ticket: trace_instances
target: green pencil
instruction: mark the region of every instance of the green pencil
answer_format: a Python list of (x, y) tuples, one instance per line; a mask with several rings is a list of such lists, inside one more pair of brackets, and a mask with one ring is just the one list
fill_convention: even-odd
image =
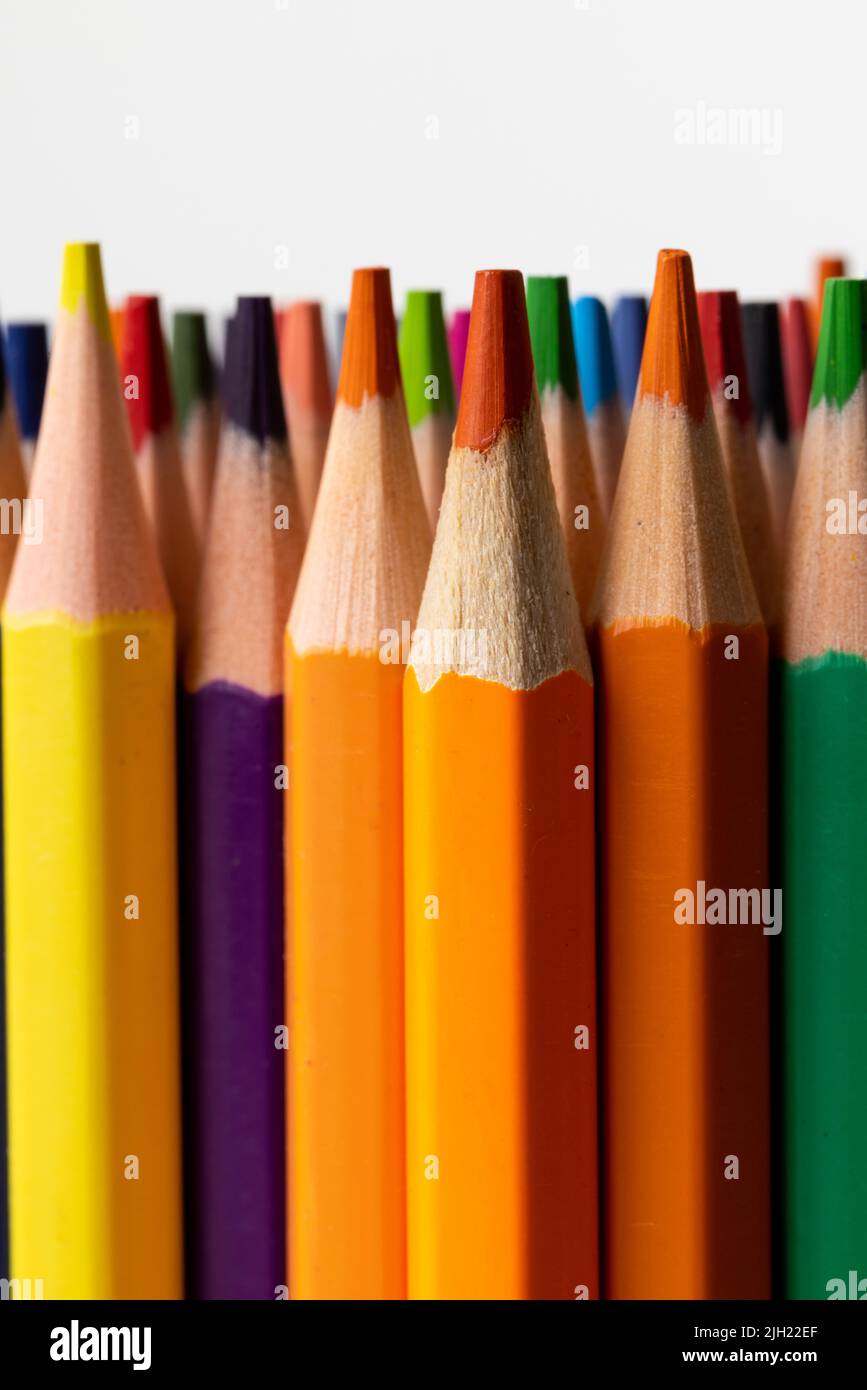
[(405, 312), (400, 326), (399, 349), (402, 381), (426, 511), (432, 531), (436, 529), (455, 417), (454, 389), (440, 291), (413, 290), (408, 293)]
[(575, 594), (584, 618), (590, 601), (604, 539), (605, 520), (596, 484), (578, 380), (567, 280), (565, 276), (529, 276), (527, 282), (527, 304), (533, 356), (546, 443), (566, 551)]
[(863, 1278), (862, 1294), (867, 1289), (867, 791), (867, 510), (867, 438), (867, 281), (836, 279), (827, 282), (813, 389), (792, 508), (784, 588), (782, 830), (784, 884), (783, 981), (785, 1279), (787, 1296), (802, 1299), (850, 1298)]

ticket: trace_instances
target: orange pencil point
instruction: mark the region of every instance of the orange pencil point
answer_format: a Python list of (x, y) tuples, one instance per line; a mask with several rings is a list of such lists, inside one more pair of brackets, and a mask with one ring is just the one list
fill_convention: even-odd
[(665, 249), (659, 252), (656, 279), (650, 307), (638, 389), (640, 395), (666, 399), (673, 405), (685, 405), (692, 417), (699, 422), (703, 419), (707, 404), (708, 388), (700, 337), (692, 263), (686, 251)]
[(279, 350), (281, 386), (289, 430), (304, 524), (310, 526), (322, 472), (331, 420), (333, 403), (322, 317), (321, 305), (314, 301), (299, 301), (288, 306), (283, 312)]

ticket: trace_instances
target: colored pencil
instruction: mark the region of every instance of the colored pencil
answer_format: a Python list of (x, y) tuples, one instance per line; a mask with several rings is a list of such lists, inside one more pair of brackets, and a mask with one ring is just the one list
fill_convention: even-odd
[(171, 359), (172, 387), (177, 417), (183, 479), (194, 533), (200, 552), (205, 540), (220, 435), (220, 411), (217, 396), (214, 366), (209, 349), (205, 316), (200, 311), (177, 311), (173, 314)]
[(814, 363), (807, 303), (803, 299), (790, 298), (780, 307), (780, 325), (786, 394), (794, 457), (797, 464), (808, 411)]
[(753, 402), (760, 460), (768, 494), (773, 528), (779, 554), (783, 552), (788, 514), (794, 482), (796, 461), (790, 427), (782, 355), (779, 307), (775, 302), (747, 303), (742, 306), (742, 323), (750, 390)]
[(610, 516), (625, 442), (625, 425), (617, 383), (608, 317), (601, 300), (591, 297), (582, 297), (572, 305), (573, 328), (579, 379), (598, 490), (606, 518)]
[(465, 309), (458, 309), (453, 312), (448, 327), (448, 340), (450, 357), (456, 400), (460, 397), (462, 385), (470, 318), (470, 311)]
[(697, 297), (702, 343), (715, 418), (736, 515), (754, 586), (766, 626), (770, 631), (777, 625), (780, 581), (778, 556), (766, 486), (759, 460), (752, 406), (741, 327), (739, 302), (735, 291), (702, 292)]
[(527, 307), (535, 371), (540, 396), (543, 427), (565, 547), (575, 595), (584, 616), (593, 588), (604, 536), (605, 523), (596, 485), (579, 390), (566, 276), (527, 278)]
[[(867, 856), (867, 622), (867, 538), (863, 518), (867, 476), (867, 281), (829, 279), (825, 286), (823, 318), (809, 414), (793, 502), (785, 577), (782, 688), (783, 730), (783, 839), (786, 928), (783, 936), (785, 1100), (784, 1135), (786, 1294), (797, 1299), (864, 1297), (867, 1262), (867, 1055), (864, 1044), (867, 1015), (867, 894), (863, 872)], [(856, 1292), (850, 1292), (850, 1271), (855, 1271)]]
[(47, 329), (44, 323), (9, 323), (6, 332), (6, 351), (8, 374), (17, 417), (21, 453), (26, 478), (30, 474), (42, 412), (48, 364), (48, 346)]
[(611, 333), (617, 379), (625, 416), (627, 421), (631, 412), (640, 371), (642, 353), (647, 321), (647, 304), (644, 295), (630, 295), (619, 298), (614, 305), (611, 318)]
[(286, 307), (274, 304), (273, 309), (274, 330), (278, 353), (278, 362), (282, 337), (283, 326), (285, 319), (286, 311)]
[(436, 529), (455, 417), (455, 398), (442, 303), (440, 291), (409, 291), (399, 337), (399, 351), (403, 386), (422, 491), (431, 531)]
[[(13, 525), (0, 529), (0, 602), (5, 594), (17, 544), (25, 517), (23, 508), (27, 489), (17, 431), (12, 397), (7, 387), (4, 353), (0, 349), (0, 494), (14, 510), (16, 502), (21, 509), (18, 530)], [(4, 946), (4, 906), (3, 877), (0, 871), (0, 1278), (8, 1278), (8, 1254), (7, 1140), (6, 1135), (5, 993), (3, 974)], [(3, 845), (3, 804), (0, 796), (0, 859)], [(0, 757), (0, 780), (2, 780), (2, 757)], [(10, 510), (9, 517), (15, 518), (15, 512)]]
[(332, 347), (332, 379), (339, 381), (340, 374), (342, 367), (342, 358), (347, 319), (347, 310), (339, 309), (334, 312), (332, 323), (332, 335), (331, 339)]
[(237, 378), (237, 374), (232, 370), (231, 356), (233, 348), (233, 332), (235, 313), (234, 309), (231, 314), (224, 315), (222, 320), (223, 336), (223, 354), (219, 372), (219, 392), (221, 403), (224, 409), (228, 408), (226, 397), (227, 385)]
[(177, 1298), (182, 1290), (174, 747), (174, 633), (170, 606), (139, 494), (118, 380), (97, 245), (72, 245), (66, 251), (60, 304), (33, 480), (33, 497), (51, 499), (41, 544), (19, 546), (3, 613), (3, 748), (5, 773), (11, 1257), (13, 1278), (41, 1277), (45, 1299)]
[(826, 256), (818, 259), (815, 266), (815, 283), (814, 298), (810, 307), (810, 322), (812, 334), (812, 345), (815, 353), (817, 347), (823, 309), (824, 286), (828, 279), (844, 277), (847, 273), (847, 269), (845, 259), (839, 256)]
[(188, 1176), (192, 1218), (192, 1295), (210, 1299), (272, 1299), (285, 1276), (284, 1070), (278, 1035), (283, 1023), (283, 796), (279, 775), (283, 761), (283, 635), (303, 550), (303, 534), (281, 399), (271, 304), (267, 298), (240, 298), (237, 317), (238, 350), (233, 368), (240, 374), (229, 394), (234, 408), (223, 435), (195, 624), (185, 667), (188, 822), (186, 872), (189, 886), (187, 1004), (192, 1141)]
[(119, 372), (122, 371), (124, 350), (126, 305), (122, 303), (109, 308), (112, 342)]
[(637, 395), (617, 496), (591, 612), (596, 630), (601, 805), (602, 987), (606, 1293), (612, 1298), (763, 1298), (769, 1295), (768, 1018), (767, 942), (755, 899), (736, 898), (734, 916), (753, 914), (750, 924), (721, 925), (719, 895), (767, 889), (767, 641), (730, 498), (707, 387), (690, 258), (682, 251), (660, 252)]
[[(464, 384), (440, 521), (405, 685), (405, 766), (408, 1236), (410, 1297), (451, 1299), (593, 1298), (598, 1296), (593, 762), (593, 695), (590, 665), (561, 538), (535, 385), (522, 278), (518, 271), (482, 271), (476, 278)], [(440, 652), (433, 643), (440, 632), (454, 639)]]
[(287, 946), (288, 1050), (288, 1211), (290, 1294), (299, 1298), (401, 1298), (405, 1291), (402, 817), (402, 667), (393, 647), (415, 622), (431, 544), (403, 398), (388, 270), (355, 271), (337, 398), (321, 487), (288, 628), (286, 685), (293, 695), (287, 711), (291, 817), (286, 843), (291, 844)]
[(200, 555), (181, 460), (158, 298), (150, 295), (129, 296), (125, 312), (123, 381), (138, 476), (146, 511), (155, 536), (161, 564), (175, 611), (177, 638), (180, 652), (186, 647), (192, 622)]
[(284, 406), (289, 428), (296, 477), (304, 526), (309, 529), (322, 473), (333, 407), (333, 401), (323, 327), (321, 305), (317, 302), (298, 302), (289, 306), (284, 313), (280, 350), (280, 369)]

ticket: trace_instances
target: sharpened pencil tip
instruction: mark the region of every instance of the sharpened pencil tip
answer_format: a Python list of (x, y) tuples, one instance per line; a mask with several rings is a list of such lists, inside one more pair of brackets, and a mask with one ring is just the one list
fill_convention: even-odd
[(725, 397), (734, 415), (745, 425), (752, 417), (752, 404), (743, 341), (739, 300), (735, 290), (700, 292), (697, 297), (701, 336), (710, 390), (715, 391), (729, 380), (736, 386), (736, 390), (726, 393)]
[(173, 406), (158, 297), (151, 295), (133, 295), (128, 298), (125, 310), (123, 368), (124, 381), (135, 377), (135, 389), (131, 393), (124, 387), (134, 446), (137, 452), (146, 436), (157, 434), (173, 420)]
[(700, 422), (704, 417), (707, 406), (707, 380), (699, 324), (691, 257), (684, 250), (664, 249), (659, 252), (655, 282), (650, 308), (639, 383), (639, 394), (668, 400), (672, 405), (685, 406), (692, 417)]
[(347, 316), (337, 397), (346, 404), (358, 408), (367, 396), (391, 398), (399, 382), (399, 370), (396, 331), (391, 292), (390, 272), (386, 267), (356, 269), (353, 273), (349, 310)]
[(852, 395), (860, 380), (867, 364), (867, 280), (837, 278), (827, 280), (824, 289), (823, 309), (810, 406), (815, 407), (823, 400), (842, 409)]
[(539, 389), (560, 387), (573, 401), (578, 396), (578, 378), (567, 280), (565, 276), (530, 276), (527, 282), (527, 306), (534, 363)]
[(530, 403), (534, 379), (534, 371), (522, 272), (515, 270), (483, 270), (476, 273), (459, 413), (454, 438), (455, 446), (485, 451), (493, 445), (502, 426), (509, 420), (520, 420)]
[(285, 440), (287, 433), (279, 376), (275, 330), (271, 300), (266, 296), (243, 296), (238, 298), (233, 330), (234, 339), (232, 355), (227, 357), (225, 392), (228, 417), (236, 426), (252, 436), (264, 447), (266, 439)]
[(82, 299), (87, 312), (100, 334), (111, 343), (111, 329), (102, 271), (99, 243), (70, 243), (65, 246), (60, 299), (61, 307), (71, 314), (75, 314)]
[(205, 314), (200, 311), (175, 311), (172, 322), (172, 340), (171, 357), (172, 379), (176, 410), (181, 427), (185, 424), (190, 412), (197, 403), (209, 404), (215, 395), (215, 373), (208, 342)]

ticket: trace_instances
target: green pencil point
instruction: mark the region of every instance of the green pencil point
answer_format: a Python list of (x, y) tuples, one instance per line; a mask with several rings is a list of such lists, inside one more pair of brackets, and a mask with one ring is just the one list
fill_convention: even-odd
[(455, 409), (454, 391), (443, 310), (441, 292), (413, 290), (408, 293), (399, 339), (399, 354), (404, 392), (410, 425), (414, 427), (430, 416), (442, 413), (454, 415)]
[(541, 393), (547, 387), (560, 387), (574, 401), (578, 394), (578, 380), (569, 300), (568, 283), (565, 276), (530, 276), (527, 281), (527, 303), (532, 349), (537, 382)]
[(171, 363), (173, 391), (179, 428), (183, 430), (192, 407), (199, 401), (211, 401), (215, 392), (214, 371), (207, 340), (207, 333), (204, 314), (196, 311), (177, 311), (173, 317)]
[(812, 409), (823, 400), (841, 409), (853, 394), (867, 363), (867, 280), (835, 278), (825, 281), (822, 318), (810, 403)]

